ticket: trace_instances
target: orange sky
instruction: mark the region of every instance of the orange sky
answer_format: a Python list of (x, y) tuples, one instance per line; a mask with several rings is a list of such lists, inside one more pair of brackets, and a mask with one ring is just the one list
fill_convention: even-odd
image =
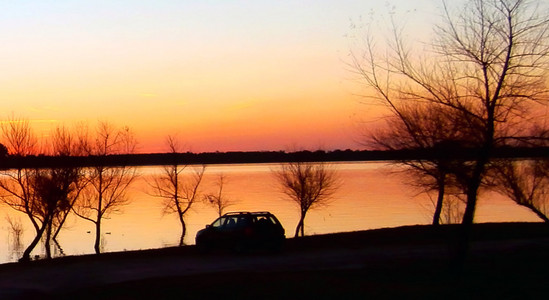
[[(364, 1), (291, 1), (280, 3), (268, 1), (213, 1), (196, 3), (192, 1), (61, 1), (18, 1), (0, 10), (0, 64), (1, 107), (6, 117), (12, 113), (31, 120), (40, 135), (46, 136), (49, 129), (57, 125), (104, 120), (131, 127), (137, 135), (141, 152), (165, 152), (163, 141), (168, 134), (177, 134), (190, 151), (227, 151), (360, 148), (357, 126), (365, 111), (371, 110), (360, 105), (353, 76), (346, 65), (349, 48), (350, 19), (358, 19), (373, 9), (385, 11), (386, 7)], [(412, 6), (425, 13), (434, 1), (426, 0)], [(401, 1), (389, 1), (405, 9), (411, 4)]]

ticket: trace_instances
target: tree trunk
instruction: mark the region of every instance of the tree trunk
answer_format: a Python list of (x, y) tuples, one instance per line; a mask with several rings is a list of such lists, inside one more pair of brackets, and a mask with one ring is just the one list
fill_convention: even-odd
[(186, 233), (187, 235), (187, 224), (185, 224), (185, 218), (182, 216), (186, 213), (180, 209), (179, 203), (177, 206), (179, 218), (179, 223), (181, 223), (181, 236), (179, 239), (179, 246), (183, 246), (183, 241), (185, 238)]
[(52, 225), (50, 220), (46, 228), (45, 234), (46, 232), (46, 238), (44, 243), (46, 255), (47, 260), (52, 258), (51, 251), (51, 247), (50, 245), (52, 233)]
[(467, 200), (464, 215), (462, 220), (462, 224), (466, 224), (470, 225), (473, 224), (476, 207), (478, 193), (482, 180), (483, 175), (485, 171), (486, 166), (489, 162), (492, 145), (492, 140), (489, 138), (489, 142), (481, 149), (472, 174), (468, 181), (467, 188)]
[(467, 188), (467, 199), (466, 206), (462, 221), (461, 227), (457, 237), (456, 262), (456, 267), (460, 269), (463, 267), (469, 251), (470, 243), (470, 238), (473, 224), (477, 201), (478, 191), (482, 181), (482, 176), (485, 170), (485, 167), (489, 160), (492, 141), (490, 138), (489, 141), (480, 152), (471, 177), (468, 181)]
[(184, 242), (183, 243), (184, 239), (184, 238), (186, 234), (186, 224), (184, 220), (182, 218), (182, 232), (180, 242), (180, 246), (183, 246)]
[(52, 239), (52, 240), (54, 243), (56, 247), (59, 252), (60, 255), (63, 256), (65, 255), (64, 251), (60, 244), (54, 236)]
[(36, 236), (26, 249), (23, 254), (21, 258), (20, 257), (19, 262), (29, 262), (30, 260), (30, 254), (34, 249), (40, 240), (46, 228), (47, 222), (48, 224), (47, 219), (42, 225), (37, 232)]
[(95, 223), (96, 227), (95, 232), (95, 238), (94, 249), (96, 254), (100, 254), (101, 252), (100, 246), (101, 242), (101, 218), (98, 218)]
[(96, 254), (100, 254), (101, 250), (100, 248), (101, 240), (101, 221), (103, 213), (103, 194), (104, 196), (103, 181), (104, 170), (101, 166), (99, 173), (99, 181), (98, 194), (97, 213), (97, 217), (95, 221), (96, 228), (95, 233), (95, 238), (94, 249)]
[(294, 237), (299, 237), (302, 232), (302, 229), (301, 231), (303, 224), (303, 218), (300, 218), (300, 219), (296, 228), (295, 234)]
[(442, 211), (445, 191), (445, 181), (446, 175), (444, 174), (438, 178), (438, 194), (436, 206), (435, 211), (433, 216), (433, 220), (432, 225), (436, 226), (440, 225), (440, 219)]
[(467, 187), (467, 197), (466, 206), (462, 220), (462, 225), (469, 225), (473, 224), (475, 211), (476, 211), (476, 207), (478, 191), (480, 184), (480, 176), (474, 176), (478, 178), (471, 179)]
[(300, 219), (296, 228), (295, 235), (295, 237), (302, 236), (303, 238), (304, 234), (304, 220), (306, 215), (306, 211), (302, 211), (301, 214)]

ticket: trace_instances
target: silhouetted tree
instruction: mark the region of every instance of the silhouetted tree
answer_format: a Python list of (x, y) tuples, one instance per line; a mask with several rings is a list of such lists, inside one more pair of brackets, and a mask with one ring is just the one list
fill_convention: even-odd
[(6, 147), (9, 155), (22, 157), (29, 155), (36, 155), (38, 152), (37, 139), (32, 129), (28, 119), (17, 117), (12, 114), (7, 119), (7, 120), (1, 123), (1, 128), (4, 141), (3, 145)]
[(127, 189), (134, 181), (137, 176), (136, 168), (128, 166), (109, 166), (104, 164), (102, 160), (110, 155), (121, 154), (129, 154), (134, 152), (137, 144), (130, 129), (126, 127), (118, 129), (108, 122), (99, 122), (95, 134), (91, 137), (86, 134), (86, 130), (82, 130), (82, 140), (81, 144), (85, 152), (89, 155), (97, 157), (98, 161), (97, 165), (91, 167), (86, 170), (88, 183), (74, 207), (74, 210), (77, 215), (85, 220), (92, 222), (95, 226), (95, 237), (94, 250), (98, 255), (101, 251), (101, 230), (102, 220), (111, 214), (120, 211), (122, 206), (129, 204), (129, 200), (126, 196)]
[(494, 162), (489, 174), (493, 181), (493, 189), (499, 193), (508, 197), (518, 204), (529, 209), (545, 222), (549, 222), (549, 201), (548, 197), (549, 193), (549, 161), (540, 159), (522, 160), (508, 160), (499, 160)]
[(295, 237), (304, 236), (304, 223), (306, 215), (308, 211), (326, 205), (334, 194), (338, 187), (338, 181), (336, 172), (327, 165), (322, 163), (298, 162), (292, 162), (281, 165), (279, 170), (275, 170), (274, 173), (283, 192), (294, 202), (298, 205), (300, 212), (300, 218), (295, 233)]
[[(66, 197), (66, 202), (61, 210), (56, 214), (52, 220), (52, 224), (48, 228), (47, 234), (48, 240), (51, 235), (51, 240), (55, 242), (59, 250), (63, 253), (62, 249), (57, 239), (58, 236), (74, 206), (79, 197), (82, 190), (87, 185), (88, 181), (85, 175), (85, 171), (82, 167), (72, 166), (66, 166), (62, 167), (50, 168), (49, 172), (53, 175), (60, 174), (65, 176), (51, 176), (58, 180), (58, 184), (70, 187), (66, 189), (67, 193), (64, 197)], [(50, 135), (51, 148), (49, 154), (53, 156), (63, 157), (80, 156), (85, 155), (84, 149), (81, 136), (77, 136), (78, 132), (76, 131), (71, 132), (66, 126), (59, 126), (54, 129)]]
[(226, 182), (226, 175), (220, 174), (217, 181), (217, 191), (212, 193), (206, 194), (204, 198), (207, 203), (215, 208), (217, 213), (221, 217), (225, 211), (229, 206), (233, 205), (232, 201), (223, 194), (223, 189)]
[(425, 156), (417, 159), (408, 159), (397, 162), (407, 167), (404, 171), (411, 176), (406, 176), (406, 180), (410, 184), (420, 188), (424, 192), (429, 193), (435, 190), (438, 194), (432, 221), (432, 225), (439, 225), (444, 205), (444, 197), (446, 193), (455, 194), (457, 188), (461, 186), (455, 175), (467, 168), (464, 159), (460, 157), (466, 149), (462, 141), (469, 140), (459, 123), (449, 111), (443, 107), (420, 104), (409, 104), (399, 109), (397, 114), (387, 118), (384, 126), (373, 131), (367, 132), (365, 138), (365, 145), (378, 150), (415, 150)]
[(45, 239), (44, 243), (46, 251), (46, 257), (51, 259), (51, 247), (52, 233), (62, 226), (59, 221), (70, 210), (72, 201), (76, 196), (71, 196), (78, 191), (76, 185), (78, 174), (76, 169), (66, 168), (51, 168), (49, 169), (42, 169), (36, 170), (33, 179), (34, 200), (32, 204), (35, 208), (35, 213), (34, 217), (40, 225), (39, 232), (31, 244), (27, 249), (23, 255), (24, 260), (28, 260), (30, 253), (43, 236), (45, 234)]
[[(434, 37), (431, 47), (421, 49), (422, 53), (428, 53), (428, 57), (414, 52), (407, 44), (401, 30), (394, 26), (386, 56), (380, 55), (375, 48), (375, 44), (371, 35), (367, 38), (364, 55), (353, 54), (354, 67), (376, 94), (376, 98), (386, 105), (393, 114), (398, 114), (407, 103), (422, 103), (443, 107), (451, 111), (455, 119), (465, 126), (462, 130), (470, 130), (478, 140), (469, 141), (472, 149), (468, 172), (464, 172), (461, 180), (465, 182), (466, 204), (462, 224), (464, 241), (461, 245), (466, 245), (476, 208), (477, 196), (494, 148), (507, 140), (522, 135), (520, 129), (531, 121), (532, 112), (547, 103), (547, 72), (549, 64), (549, 15), (546, 7), (539, 2), (520, 0), (470, 0), (456, 13), (444, 2), (443, 23), (435, 28)], [(516, 129), (511, 136), (503, 135), (500, 128), (505, 123), (514, 123)]]
[[(501, 194), (508, 197), (516, 203), (529, 209), (545, 222), (549, 222), (549, 201), (548, 197), (549, 193), (549, 161), (544, 157), (533, 157), (526, 159), (497, 159), (492, 162), (488, 175), (492, 189)], [(509, 142), (510, 146), (525, 147), (547, 147), (549, 144), (549, 130), (547, 120), (543, 119), (539, 124), (536, 124), (530, 128), (521, 128), (525, 132), (529, 132), (532, 137), (515, 140)]]
[[(34, 170), (26, 168), (19, 168), (14, 170), (3, 170), (0, 182), (0, 187), (3, 192), (1, 200), (10, 207), (25, 214), (31, 222), (35, 230), (36, 236), (25, 251), (21, 260), (26, 261), (30, 260), (30, 253), (34, 248), (40, 239), (45, 228), (42, 226), (38, 208), (36, 204), (36, 199), (33, 187), (34, 181)], [(1, 124), (2, 133), (4, 141), (10, 155), (23, 157), (27, 155), (36, 154), (36, 146), (37, 142), (32, 130), (30, 123), (27, 119), (19, 118), (12, 115), (6, 121)]]
[(184, 243), (184, 238), (186, 234), (186, 230), (185, 215), (191, 208), (194, 203), (200, 199), (199, 193), (199, 189), (206, 167), (196, 168), (189, 172), (185, 172), (188, 166), (179, 163), (178, 155), (181, 151), (181, 146), (174, 136), (168, 136), (166, 140), (167, 147), (172, 155), (172, 164), (164, 167), (162, 174), (158, 175), (148, 182), (153, 191), (150, 194), (156, 197), (162, 198), (164, 202), (164, 213), (176, 213), (180, 222), (182, 230), (179, 243), (181, 247)]
[[(20, 261), (30, 261), (30, 254), (43, 237), (47, 258), (51, 258), (51, 242), (58, 234), (71, 208), (79, 193), (82, 175), (80, 169), (71, 167), (61, 168), (54, 167), (41, 169), (22, 168), (4, 171), (0, 186), (4, 192), (3, 201), (13, 208), (26, 214), (35, 228), (36, 234), (34, 238), (25, 250)], [(10, 146), (12, 156), (23, 156), (35, 154), (34, 146), (36, 142), (28, 121), (23, 119), (12, 119), (2, 127), (4, 136)], [(53, 132), (50, 154), (66, 156), (75, 153), (70, 134), (63, 127), (59, 127)]]

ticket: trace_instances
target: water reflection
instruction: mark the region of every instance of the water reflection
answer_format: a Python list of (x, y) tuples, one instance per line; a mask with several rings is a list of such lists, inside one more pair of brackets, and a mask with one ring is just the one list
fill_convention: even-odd
[[(310, 211), (307, 217), (305, 231), (307, 235), (419, 224), (429, 224), (432, 217), (432, 205), (428, 197), (411, 190), (403, 183), (402, 179), (388, 171), (392, 166), (384, 163), (341, 163), (333, 165), (337, 169), (343, 182), (330, 205), (323, 209)], [(104, 220), (102, 242), (101, 247), (103, 252), (158, 248), (178, 245), (181, 227), (175, 215), (162, 215), (162, 201), (148, 194), (146, 179), (162, 171), (157, 167), (144, 167), (139, 169), (140, 178), (128, 192), (131, 202), (121, 213), (115, 214)], [(279, 165), (263, 164), (249, 164), (247, 165), (222, 165), (208, 166), (204, 178), (203, 193), (214, 192), (218, 187), (219, 174), (224, 174), (226, 181), (222, 192), (233, 202), (228, 210), (269, 211), (274, 213), (288, 232), (293, 232), (299, 218), (298, 210), (293, 202), (285, 200), (271, 171)], [(477, 222), (518, 221), (539, 221), (531, 212), (498, 195), (485, 193), (479, 201), (476, 218)], [(76, 255), (93, 253), (94, 237), (94, 225), (71, 215), (58, 238), (61, 247), (55, 251), (54, 255)], [(9, 207), (1, 206), (2, 213), (20, 221), (21, 227), (18, 234), (13, 234), (13, 228), (6, 221), (1, 228), (0, 241), (0, 263), (16, 261), (32, 237), (33, 229), (29, 221)], [(194, 244), (195, 233), (218, 216), (217, 210), (207, 203), (196, 203), (186, 217), (188, 227), (184, 244)], [(33, 255), (44, 255), (43, 249), (37, 249)]]
[(23, 225), (22, 224), (20, 218), (13, 217), (9, 215), (6, 216), (6, 221), (8, 225), (7, 230), (7, 237), (8, 243), (7, 243), (9, 251), (9, 261), (16, 261), (22, 254), (24, 250), (24, 246), (22, 242), (22, 238), (24, 231)]

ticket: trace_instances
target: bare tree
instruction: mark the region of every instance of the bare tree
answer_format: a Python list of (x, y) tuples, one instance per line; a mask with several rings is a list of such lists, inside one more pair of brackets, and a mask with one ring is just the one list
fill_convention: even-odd
[[(470, 171), (462, 174), (461, 180), (465, 182), (466, 206), (463, 218), (464, 232), (469, 232), (474, 216), (478, 193), (494, 148), (510, 138), (516, 138), (522, 134), (519, 129), (531, 121), (532, 110), (547, 104), (547, 71), (549, 67), (549, 19), (547, 9), (541, 2), (522, 0), (471, 0), (457, 13), (444, 1), (443, 23), (435, 29), (435, 37), (429, 48), (421, 50), (430, 57), (413, 52), (406, 42), (402, 30), (394, 26), (386, 57), (379, 54), (371, 35), (367, 38), (365, 50), (362, 55), (353, 54), (353, 66), (376, 95), (375, 98), (386, 104), (392, 113), (398, 115), (406, 103), (422, 103), (443, 107), (451, 111), (455, 119), (465, 126), (460, 131), (471, 131), (467, 136), (476, 138), (469, 143), (476, 150), (471, 152)], [(515, 124), (516, 132), (501, 132), (501, 126), (510, 123)]]
[(508, 197), (518, 204), (527, 208), (533, 212), (542, 220), (549, 223), (549, 201), (548, 197), (549, 193), (549, 161), (540, 159), (532, 159), (528, 160), (499, 160), (494, 162), (490, 172), (494, 184), (493, 189), (499, 193)]
[[(549, 160), (544, 157), (538, 157), (534, 156), (526, 159), (495, 159), (491, 162), (489, 170), (487, 174), (488, 182), (491, 189), (509, 198), (519, 205), (529, 209), (545, 222), (549, 222), (549, 209), (548, 205), (549, 183)], [(534, 124), (529, 128), (521, 128), (522, 131), (529, 133), (531, 137), (524, 139), (518, 139), (509, 142), (509, 146), (514, 146), (524, 148), (548, 147), (549, 143), (549, 126), (547, 118), (542, 118), (538, 123)], [(510, 132), (514, 128), (508, 128)]]
[[(62, 209), (56, 214), (52, 220), (52, 224), (48, 227), (47, 235), (48, 241), (51, 235), (51, 240), (55, 243), (61, 253), (64, 253), (57, 239), (58, 236), (82, 191), (86, 186), (88, 182), (83, 168), (76, 166), (65, 166), (63, 167), (49, 168), (53, 178), (58, 180), (58, 184), (64, 185), (71, 188), (65, 191), (69, 192), (65, 195), (66, 199)], [(83, 137), (77, 136), (77, 131), (71, 132), (66, 126), (58, 126), (52, 132), (50, 136), (51, 142), (51, 146), (50, 155), (62, 158), (81, 156), (86, 154), (81, 141)], [(65, 176), (56, 176), (58, 174)]]
[(35, 208), (35, 213), (33, 217), (41, 224), (39, 231), (35, 239), (27, 249), (23, 256), (23, 260), (28, 260), (31, 251), (45, 233), (45, 239), (44, 243), (46, 251), (46, 257), (51, 259), (51, 249), (52, 233), (57, 232), (57, 228), (61, 228), (59, 221), (70, 210), (72, 201), (77, 196), (73, 196), (77, 191), (76, 185), (78, 174), (76, 170), (71, 168), (51, 168), (35, 170), (33, 177), (34, 200), (32, 204)]
[(207, 194), (203, 197), (207, 203), (215, 208), (219, 216), (221, 217), (225, 211), (229, 206), (233, 205), (233, 202), (223, 194), (224, 188), (226, 181), (226, 176), (223, 174), (219, 174), (217, 181), (217, 191), (212, 193)]
[[(42, 238), (45, 236), (46, 257), (51, 259), (51, 241), (55, 239), (63, 225), (73, 203), (78, 196), (81, 173), (79, 168), (66, 167), (62, 168), (51, 167), (42, 169), (20, 168), (13, 170), (8, 170), (3, 173), (4, 177), (0, 181), (0, 187), (4, 192), (3, 202), (15, 209), (25, 213), (35, 228), (36, 234), (34, 238), (25, 250), (20, 261), (30, 261), (30, 254)], [(34, 149), (35, 141), (28, 121), (17, 119), (4, 124), (3, 132), (6, 139), (14, 156), (24, 156), (36, 153)], [(60, 127), (53, 132), (53, 141), (50, 155), (67, 156), (73, 153), (70, 134), (64, 128)]]
[(36, 155), (38, 151), (37, 143), (37, 139), (33, 131), (29, 120), (12, 115), (7, 118), (7, 120), (1, 123), (1, 126), (4, 143), (10, 156), (19, 156)]
[[(106, 218), (111, 214), (119, 211), (125, 205), (129, 204), (129, 200), (126, 196), (126, 191), (138, 175), (135, 167), (127, 166), (112, 166), (106, 165), (102, 159), (110, 155), (123, 154), (128, 154), (133, 152), (136, 146), (136, 142), (131, 131), (126, 127), (119, 129), (115, 128), (112, 124), (105, 122), (99, 122), (95, 134), (92, 138), (82, 138), (80, 144), (87, 154), (98, 158), (98, 164), (87, 169), (88, 184), (81, 194), (81, 196), (74, 206), (74, 210), (77, 215), (85, 220), (92, 222), (95, 226), (95, 238), (94, 249), (96, 253), (101, 253), (101, 230), (102, 220)], [(82, 130), (84, 137), (86, 131)]]
[(304, 236), (304, 226), (305, 218), (309, 210), (321, 207), (326, 206), (338, 187), (338, 181), (336, 172), (326, 164), (322, 163), (298, 162), (291, 162), (286, 164), (281, 165), (280, 169), (273, 171), (276, 177), (283, 193), (287, 194), (287, 197), (298, 205), (300, 212), (300, 218), (295, 233), (295, 237)]
[(429, 193), (433, 191), (438, 192), (432, 224), (439, 225), (444, 204), (444, 198), (449, 189), (453, 194), (460, 185), (454, 174), (462, 173), (466, 166), (464, 160), (459, 158), (467, 140), (460, 128), (462, 127), (444, 107), (429, 105), (409, 104), (399, 110), (398, 114), (386, 118), (385, 126), (366, 133), (365, 144), (372, 148), (380, 150), (415, 150), (421, 157), (417, 159), (404, 159), (396, 163), (406, 166), (405, 173), (407, 182), (419, 188), (422, 192)]
[[(0, 180), (0, 187), (2, 191), (2, 202), (6, 204), (12, 208), (25, 214), (31, 222), (35, 230), (36, 236), (25, 251), (21, 260), (26, 261), (30, 260), (30, 253), (34, 248), (40, 239), (45, 228), (42, 226), (37, 205), (33, 187), (34, 179), (34, 170), (26, 168), (18, 168), (14, 170), (8, 170), (2, 171), (2, 176)], [(9, 155), (16, 157), (23, 157), (28, 155), (35, 154), (37, 141), (28, 120), (21, 118), (17, 118), (12, 115), (8, 120), (4, 121), (1, 126), (4, 142), (7, 147)]]
[(164, 167), (162, 173), (149, 181), (152, 190), (151, 195), (163, 199), (164, 203), (164, 214), (176, 213), (180, 222), (182, 230), (179, 243), (180, 246), (184, 245), (184, 238), (186, 234), (186, 229), (185, 216), (195, 202), (200, 199), (199, 189), (206, 167), (195, 168), (190, 172), (185, 172), (188, 166), (186, 165), (181, 165), (178, 156), (181, 150), (181, 146), (174, 136), (167, 136), (166, 143), (172, 157), (172, 164)]

